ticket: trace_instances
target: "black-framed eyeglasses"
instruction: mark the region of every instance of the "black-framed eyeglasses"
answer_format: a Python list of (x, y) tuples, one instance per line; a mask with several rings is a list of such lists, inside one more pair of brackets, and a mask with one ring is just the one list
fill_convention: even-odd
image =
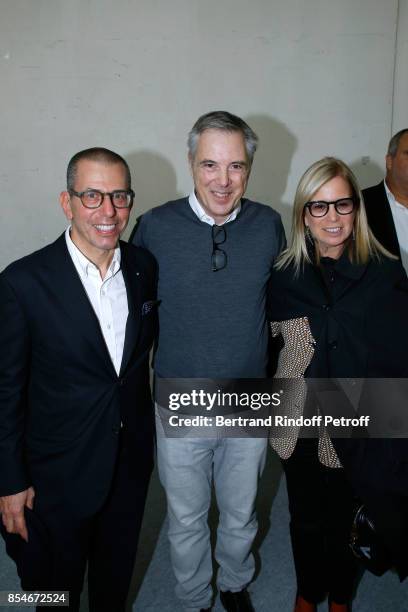
[(226, 242), (226, 231), (224, 225), (219, 226), (214, 224), (212, 227), (212, 236), (213, 248), (211, 257), (211, 261), (212, 271), (218, 271), (226, 267), (227, 263), (227, 255), (224, 250), (218, 246)]
[(322, 201), (311, 201), (305, 204), (305, 208), (309, 208), (308, 209), (310, 213), (313, 217), (324, 217), (328, 212), (329, 206), (333, 205), (336, 211), (340, 215), (347, 215), (352, 213), (359, 201), (354, 198), (342, 198), (335, 201), (330, 202)]
[(128, 208), (132, 205), (135, 194), (132, 189), (124, 190), (115, 190), (111, 192), (104, 192), (94, 189), (88, 189), (82, 192), (78, 192), (70, 188), (68, 191), (71, 195), (77, 196), (81, 201), (84, 207), (91, 209), (95, 209), (101, 206), (104, 200), (105, 196), (109, 196), (112, 204), (116, 209)]

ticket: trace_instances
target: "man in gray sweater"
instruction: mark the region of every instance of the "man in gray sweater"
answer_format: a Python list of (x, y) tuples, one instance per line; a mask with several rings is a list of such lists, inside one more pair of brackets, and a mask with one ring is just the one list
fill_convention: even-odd
[[(210, 379), (261, 378), (266, 375), (268, 335), (265, 313), (265, 288), (275, 259), (285, 245), (285, 238), (280, 216), (271, 207), (248, 200), (244, 196), (258, 139), (250, 127), (240, 118), (223, 111), (214, 111), (200, 117), (191, 130), (188, 140), (189, 159), (195, 188), (189, 196), (154, 208), (141, 217), (134, 238), (135, 244), (147, 248), (155, 257), (159, 265), (158, 297), (161, 301), (159, 312), (160, 335), (154, 365), (156, 378), (205, 378)], [(172, 438), (165, 435), (161, 421), (157, 420), (158, 470), (167, 495), (171, 557), (177, 581), (176, 592), (185, 610), (192, 612), (210, 609), (212, 598), (211, 582), (213, 573), (208, 518), (213, 478), (219, 512), (215, 557), (219, 565), (217, 580), (221, 601), (227, 611), (249, 612), (253, 610), (246, 587), (253, 578), (255, 566), (251, 549), (257, 530), (254, 506), (258, 481), (265, 463), (266, 439), (256, 438), (219, 437), (215, 438), (194, 437)]]

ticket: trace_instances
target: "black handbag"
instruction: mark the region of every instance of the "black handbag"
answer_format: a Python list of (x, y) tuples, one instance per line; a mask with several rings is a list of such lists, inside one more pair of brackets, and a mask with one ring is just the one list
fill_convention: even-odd
[(351, 549), (354, 554), (370, 572), (377, 576), (380, 576), (393, 567), (390, 555), (376, 531), (375, 526), (367, 511), (367, 509), (363, 504), (359, 504), (355, 510), (351, 531), (350, 542)]

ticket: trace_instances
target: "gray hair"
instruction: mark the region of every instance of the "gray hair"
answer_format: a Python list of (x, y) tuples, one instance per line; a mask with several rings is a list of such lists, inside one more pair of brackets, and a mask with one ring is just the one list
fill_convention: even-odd
[(85, 160), (100, 162), (108, 165), (113, 164), (121, 164), (124, 169), (126, 177), (127, 187), (131, 189), (131, 175), (129, 167), (125, 159), (118, 154), (108, 149), (100, 147), (93, 147), (81, 151), (75, 154), (69, 161), (67, 169), (67, 190), (73, 190), (74, 188), (78, 164), (80, 161)]
[(199, 136), (205, 131), (210, 129), (214, 129), (227, 132), (241, 132), (243, 136), (248, 159), (251, 165), (258, 145), (258, 137), (255, 132), (251, 129), (247, 123), (239, 117), (226, 111), (213, 111), (203, 115), (198, 119), (189, 133), (187, 143), (190, 157), (194, 159), (197, 149)]
[[(305, 204), (313, 199), (314, 194), (327, 182), (336, 177), (342, 177), (350, 186), (353, 197), (357, 203), (353, 227), (354, 239), (349, 241), (347, 248), (350, 261), (360, 264), (366, 263), (373, 258), (380, 258), (381, 255), (395, 259), (376, 239), (369, 228), (361, 189), (353, 172), (342, 160), (332, 157), (325, 157), (313, 164), (306, 170), (300, 180), (296, 191), (293, 209), (291, 244), (281, 255), (275, 264), (278, 269), (293, 265), (296, 275), (305, 263), (312, 263), (308, 246), (308, 237), (304, 220)], [(316, 263), (319, 263), (319, 253), (316, 242), (314, 245)]]
[(389, 143), (388, 148), (387, 155), (394, 157), (396, 154), (398, 149), (399, 143), (402, 137), (405, 133), (408, 133), (408, 128), (406, 128), (401, 130), (394, 135), (392, 137)]

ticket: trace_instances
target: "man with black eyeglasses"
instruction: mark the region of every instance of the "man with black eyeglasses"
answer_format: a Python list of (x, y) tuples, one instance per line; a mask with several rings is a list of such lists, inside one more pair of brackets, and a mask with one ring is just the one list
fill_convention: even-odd
[[(153, 209), (141, 217), (133, 241), (153, 253), (159, 264), (158, 296), (161, 301), (159, 320), (160, 335), (154, 365), (156, 378), (187, 379), (223, 379), (258, 378), (266, 376), (268, 335), (265, 314), (265, 287), (274, 261), (286, 242), (280, 217), (271, 207), (247, 200), (244, 196), (258, 139), (250, 127), (240, 118), (224, 111), (215, 111), (202, 116), (197, 120), (188, 137), (189, 162), (195, 187), (189, 196)], [(253, 610), (246, 588), (253, 578), (255, 566), (251, 549), (257, 530), (254, 506), (258, 481), (264, 465), (266, 450), (266, 439), (221, 437), (216, 439), (166, 437), (160, 419), (156, 419), (159, 475), (167, 495), (171, 557), (177, 581), (176, 593), (184, 609), (193, 612), (210, 609), (212, 598), (211, 582), (213, 573), (208, 517), (213, 479), (219, 511), (219, 520), (215, 556), (219, 567), (216, 581), (225, 610), (247, 612)]]
[[(9, 555), (14, 559), (25, 591), (69, 591), (70, 611), (78, 611), (85, 570), (88, 562), (89, 608), (91, 612), (124, 612), (152, 465), (154, 420), (149, 385), (148, 355), (157, 330), (156, 265), (152, 256), (144, 250), (118, 241), (127, 224), (134, 197), (128, 164), (121, 156), (102, 147), (78, 152), (70, 161), (67, 172), (67, 189), (61, 193), (60, 202), (70, 225), (57, 241), (7, 267), (0, 276), (0, 493), (1, 529)], [(57, 598), (50, 601), (64, 604), (64, 599)]]

